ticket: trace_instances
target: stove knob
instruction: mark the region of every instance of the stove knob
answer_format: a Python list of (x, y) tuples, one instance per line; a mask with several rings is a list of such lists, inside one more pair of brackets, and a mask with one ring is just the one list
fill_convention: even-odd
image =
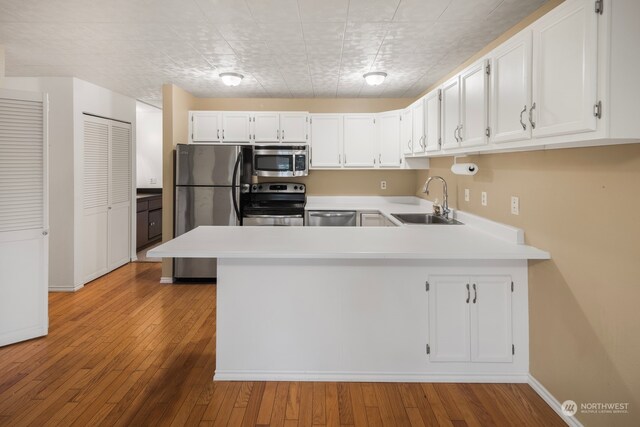
[(257, 190), (257, 186), (255, 185), (253, 185), (252, 188), (254, 191)]
[(262, 190), (263, 188), (262, 184), (261, 186), (260, 184), (258, 187), (259, 190)]
[(299, 189), (302, 190), (304, 190), (304, 185), (300, 185)]
[(297, 190), (298, 188), (298, 186), (294, 186), (294, 190)]

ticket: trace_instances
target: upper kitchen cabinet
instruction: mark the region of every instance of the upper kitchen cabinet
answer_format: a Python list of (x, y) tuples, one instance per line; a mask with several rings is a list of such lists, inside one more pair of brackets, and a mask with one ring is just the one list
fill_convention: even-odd
[(440, 113), (441, 105), (440, 101), (441, 95), (441, 91), (438, 89), (427, 94), (424, 99), (424, 114), (425, 120), (424, 124), (425, 132), (425, 151), (428, 152), (438, 151), (440, 148)]
[(447, 149), (458, 148), (460, 141), (459, 137), (460, 123), (460, 90), (459, 77), (456, 76), (444, 84), (441, 89), (442, 96), (441, 107), (441, 128), (442, 148)]
[(376, 163), (375, 144), (377, 140), (376, 135), (376, 123), (374, 114), (344, 114), (344, 163), (345, 167), (358, 167), (369, 168), (374, 167)]
[(410, 155), (413, 153), (413, 140), (412, 136), (413, 131), (412, 120), (412, 111), (411, 106), (402, 111), (401, 116), (400, 137), (400, 141), (403, 153)]
[(190, 143), (202, 143), (221, 142), (221, 134), (222, 116), (220, 112), (214, 111), (189, 111), (189, 134), (191, 138)]
[(295, 143), (306, 144), (308, 141), (308, 136), (309, 115), (305, 112), (284, 112), (280, 114), (280, 139), (282, 143)]
[(342, 155), (343, 143), (343, 114), (312, 114), (310, 117), (311, 150), (310, 159), (310, 168), (341, 168), (343, 159)]
[[(543, 137), (590, 131), (596, 130), (597, 118), (594, 112), (594, 107), (597, 103), (598, 41), (598, 20), (599, 14), (594, 11), (594, 2), (581, 0), (569, 3), (547, 14), (532, 25), (533, 43), (533, 102), (530, 106), (529, 115), (534, 137)], [(606, 2), (605, 7), (617, 7), (611, 2)]]
[(251, 119), (252, 121), (253, 129), (251, 133), (253, 134), (253, 141), (257, 143), (278, 143), (280, 140), (280, 115), (276, 112), (256, 112)]
[(378, 167), (400, 167), (402, 161), (400, 145), (400, 140), (401, 110), (377, 114), (377, 122), (379, 141)]
[(489, 134), (488, 123), (488, 78), (490, 70), (488, 61), (480, 61), (465, 71), (460, 76), (460, 121), (458, 133), (459, 144), (464, 147), (482, 145), (487, 143)]
[(528, 119), (528, 110), (531, 105), (531, 52), (532, 36), (529, 31), (525, 31), (495, 50), (492, 56), (491, 67), (491, 138), (493, 143), (500, 143), (525, 140), (531, 139), (531, 125)]
[(248, 112), (225, 112), (222, 113), (222, 142), (227, 143), (251, 143), (251, 134), (252, 114)]
[(413, 141), (412, 150), (413, 154), (423, 154), (426, 148), (425, 139), (425, 120), (424, 99), (422, 97), (411, 105), (412, 119), (412, 136)]

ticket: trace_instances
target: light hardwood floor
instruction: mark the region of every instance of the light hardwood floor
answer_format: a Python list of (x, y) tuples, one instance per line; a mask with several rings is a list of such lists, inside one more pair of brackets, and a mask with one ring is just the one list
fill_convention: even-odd
[(215, 285), (159, 285), (160, 263), (132, 263), (90, 284), (76, 294), (50, 293), (50, 333), (47, 337), (0, 348), (0, 425), (14, 426), (31, 425), (93, 426), (98, 425), (274, 425), (471, 426), (562, 426), (563, 422), (528, 385), (499, 384), (377, 383), (212, 382), (215, 365)]

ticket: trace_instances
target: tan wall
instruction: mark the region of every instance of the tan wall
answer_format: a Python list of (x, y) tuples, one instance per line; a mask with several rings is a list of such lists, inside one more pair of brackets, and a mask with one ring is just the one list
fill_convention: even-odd
[[(413, 100), (406, 98), (395, 98), (375, 99), (371, 98), (335, 99), (310, 98), (306, 99), (258, 98), (197, 98), (180, 88), (173, 85), (163, 85), (163, 240), (170, 240), (173, 236), (173, 151), (176, 144), (188, 142), (188, 110), (261, 111), (308, 111), (312, 113), (366, 113), (392, 110), (406, 107)], [(309, 176), (293, 180), (306, 183), (309, 195), (412, 195), (414, 191), (416, 172), (412, 170), (398, 171), (312, 171)], [(163, 264), (163, 277), (172, 277), (172, 264), (167, 259)], [(380, 190), (380, 180), (387, 180), (387, 190)]]

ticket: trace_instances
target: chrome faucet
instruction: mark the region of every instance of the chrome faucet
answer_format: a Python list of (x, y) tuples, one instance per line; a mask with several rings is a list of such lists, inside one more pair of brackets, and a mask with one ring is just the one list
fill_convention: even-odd
[(448, 195), (447, 184), (445, 180), (440, 176), (430, 176), (425, 183), (423, 189), (423, 193), (429, 194), (429, 186), (433, 179), (439, 179), (443, 184), (443, 196), (442, 217), (448, 218), (450, 211), (448, 204)]

